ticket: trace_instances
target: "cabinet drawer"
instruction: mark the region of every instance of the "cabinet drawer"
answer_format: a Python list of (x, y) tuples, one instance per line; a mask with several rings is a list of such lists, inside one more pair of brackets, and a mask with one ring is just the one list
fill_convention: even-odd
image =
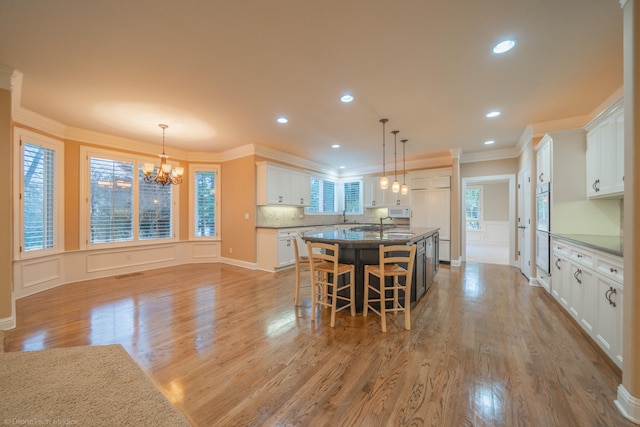
[(600, 255), (597, 255), (595, 262), (595, 270), (603, 276), (610, 279), (614, 280), (622, 285), (623, 282), (623, 263), (621, 259), (611, 258)]
[(570, 248), (570, 252), (569, 257), (574, 261), (588, 268), (593, 269), (594, 267), (594, 254), (591, 252), (582, 250), (575, 248)]
[(569, 257), (570, 255), (570, 251), (569, 247), (565, 244), (558, 241), (559, 240), (554, 240), (553, 243), (552, 249), (554, 253), (555, 254), (561, 256)]

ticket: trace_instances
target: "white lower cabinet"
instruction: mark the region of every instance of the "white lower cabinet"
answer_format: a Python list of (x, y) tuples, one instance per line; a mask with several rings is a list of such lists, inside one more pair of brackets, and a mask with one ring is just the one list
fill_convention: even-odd
[(567, 242), (563, 240), (553, 238), (552, 287), (551, 294), (614, 362), (617, 366), (622, 367), (622, 314), (623, 292), (623, 264), (621, 258)]
[(256, 228), (257, 242), (257, 263), (259, 269), (274, 272), (280, 269), (286, 268), (295, 264), (295, 253), (293, 239), (297, 239), (298, 247), (301, 256), (306, 255), (307, 251), (306, 245), (301, 237), (304, 232), (311, 230), (311, 227), (305, 228), (291, 228), (283, 229), (261, 228)]

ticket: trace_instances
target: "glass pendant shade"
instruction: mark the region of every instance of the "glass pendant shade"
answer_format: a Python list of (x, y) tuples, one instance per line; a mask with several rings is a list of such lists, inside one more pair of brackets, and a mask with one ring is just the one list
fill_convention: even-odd
[(401, 185), (400, 192), (403, 195), (407, 195), (409, 190), (408, 185), (405, 183)]
[(392, 185), (392, 190), (394, 193), (398, 193), (400, 190), (400, 185), (399, 181), (395, 180), (394, 181)]
[(380, 188), (384, 190), (388, 189), (389, 185), (389, 181), (386, 175), (380, 178)]

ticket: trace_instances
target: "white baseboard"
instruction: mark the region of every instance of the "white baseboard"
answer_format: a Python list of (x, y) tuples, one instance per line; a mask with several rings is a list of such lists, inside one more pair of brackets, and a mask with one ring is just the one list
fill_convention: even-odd
[(230, 265), (232, 265), (244, 268), (253, 270), (257, 270), (258, 268), (257, 263), (255, 263), (244, 261), (228, 258), (224, 258), (224, 257), (219, 259), (219, 262)]
[(533, 287), (542, 287), (542, 285), (538, 282), (537, 278), (532, 277), (529, 281), (529, 285)]
[(16, 327), (15, 310), (15, 308), (12, 312), (13, 316), (6, 318), (0, 319), (0, 330), (5, 330), (12, 329)]
[(462, 263), (462, 259), (460, 256), (458, 259), (452, 260), (450, 261), (450, 265), (453, 267), (460, 267)]
[(636, 424), (640, 424), (640, 399), (633, 396), (627, 391), (623, 385), (619, 385), (618, 389), (617, 398), (614, 403), (623, 416), (632, 422)]

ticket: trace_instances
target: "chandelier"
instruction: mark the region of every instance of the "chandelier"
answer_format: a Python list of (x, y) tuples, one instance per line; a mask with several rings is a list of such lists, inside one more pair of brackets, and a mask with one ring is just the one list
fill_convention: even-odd
[(390, 132), (394, 134), (394, 160), (395, 174), (395, 178), (392, 184), (392, 192), (397, 193), (400, 191), (400, 184), (397, 178), (397, 134), (400, 132), (397, 130), (393, 130), (395, 131)]
[(144, 174), (144, 181), (147, 183), (154, 183), (162, 185), (163, 187), (169, 184), (176, 185), (182, 183), (183, 179), (184, 168), (179, 166), (172, 169), (171, 165), (166, 163), (169, 156), (165, 154), (165, 131), (168, 125), (164, 124), (159, 124), (159, 127), (162, 128), (162, 139), (163, 149), (162, 154), (159, 155), (160, 159), (160, 164), (154, 177), (153, 174), (155, 167), (153, 163), (143, 163), (142, 170)]
[(400, 193), (403, 195), (407, 195), (409, 191), (409, 187), (406, 183), (406, 173), (405, 152), (405, 146), (407, 141), (408, 143), (408, 139), (403, 139), (401, 141), (403, 145), (403, 183), (400, 189)]

